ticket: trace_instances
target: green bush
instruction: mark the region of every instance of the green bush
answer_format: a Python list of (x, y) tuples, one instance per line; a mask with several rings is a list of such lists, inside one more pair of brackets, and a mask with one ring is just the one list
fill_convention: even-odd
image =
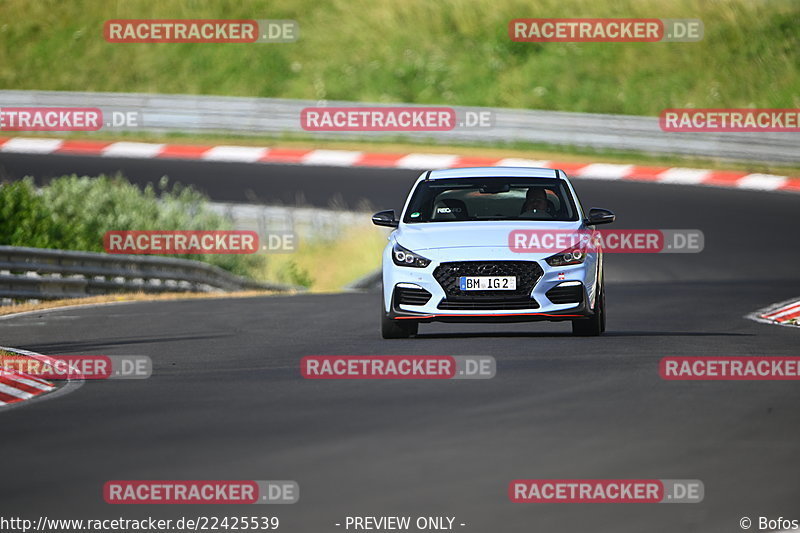
[[(0, 186), (0, 244), (5, 245), (88, 251), (103, 251), (103, 235), (109, 230), (219, 230), (234, 229), (226, 218), (211, 211), (206, 197), (192, 188), (175, 184), (171, 186), (164, 177), (157, 186), (149, 185), (142, 190), (118, 176), (80, 177), (74, 175), (56, 178), (38, 191), (30, 178)], [(205, 261), (240, 275), (247, 275), (259, 268), (263, 260), (262, 256), (221, 254), (191, 255), (170, 256)]]
[(42, 197), (38, 195), (30, 180), (26, 180), (3, 185), (0, 189), (0, 244), (6, 245), (40, 247), (44, 248), (51, 247), (52, 243), (60, 241), (59, 235), (60, 231)]
[(292, 285), (296, 285), (309, 288), (314, 284), (314, 279), (306, 269), (299, 266), (294, 260), (289, 260), (278, 272), (278, 281)]

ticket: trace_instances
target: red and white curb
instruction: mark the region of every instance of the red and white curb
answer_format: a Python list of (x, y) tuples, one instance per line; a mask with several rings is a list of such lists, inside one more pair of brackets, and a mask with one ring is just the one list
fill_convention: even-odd
[(636, 182), (711, 186), (751, 190), (800, 192), (800, 178), (766, 174), (670, 167), (663, 167), (599, 163), (591, 164), (560, 161), (462, 156), (449, 154), (397, 153), (371, 153), (356, 151), (318, 149), (314, 150), (223, 145), (183, 145), (133, 142), (111, 142), (18, 137), (0, 138), (0, 153), (57, 154), (123, 158), (152, 158), (247, 163), (295, 164), (300, 165), (415, 169), (422, 170), (448, 168), (491, 166), (510, 166), (560, 168), (572, 177), (591, 179), (637, 181)]
[(796, 327), (800, 327), (800, 299), (795, 299), (775, 304), (746, 316), (758, 322), (765, 323)]
[[(1, 370), (0, 375), (0, 410), (17, 406), (23, 402), (33, 400), (43, 396), (52, 398), (76, 389), (83, 384), (82, 380), (70, 380), (64, 387), (57, 387), (54, 383), (13, 370)], [(53, 365), (54, 360), (45, 355), (16, 348), (0, 346), (0, 350), (30, 357)]]
[[(34, 398), (36, 396), (55, 390), (55, 385), (49, 381), (38, 378), (10, 369), (0, 369), (0, 407), (20, 402)], [(45, 358), (46, 356), (14, 348), (0, 347), (4, 351), (39, 359)]]
[(10, 404), (30, 399), (37, 395), (52, 391), (56, 388), (52, 383), (11, 370), (0, 371), (0, 407)]

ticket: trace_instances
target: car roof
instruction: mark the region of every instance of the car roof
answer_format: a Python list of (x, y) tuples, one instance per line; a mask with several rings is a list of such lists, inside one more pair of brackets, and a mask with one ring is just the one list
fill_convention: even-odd
[(531, 177), (540, 178), (561, 179), (565, 177), (563, 173), (555, 169), (548, 168), (526, 167), (472, 167), (470, 168), (461, 168), (438, 170), (434, 170), (429, 173), (424, 174), (425, 179), (443, 179), (473, 177)]

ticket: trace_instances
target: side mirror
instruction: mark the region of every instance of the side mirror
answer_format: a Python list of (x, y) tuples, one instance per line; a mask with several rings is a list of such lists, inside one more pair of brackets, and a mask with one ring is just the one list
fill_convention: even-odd
[(387, 210), (376, 213), (372, 216), (372, 220), (373, 224), (380, 226), (394, 227), (398, 227), (399, 221), (395, 219), (395, 215), (394, 210)]
[(586, 225), (595, 225), (613, 223), (615, 220), (615, 214), (611, 211), (606, 209), (598, 208), (590, 208), (589, 215), (585, 222)]

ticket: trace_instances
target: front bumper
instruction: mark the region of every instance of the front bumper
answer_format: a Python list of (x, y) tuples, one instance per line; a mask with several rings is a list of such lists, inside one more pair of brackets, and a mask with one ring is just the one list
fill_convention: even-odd
[[(589, 254), (583, 264), (558, 267), (550, 267), (542, 257), (535, 259), (527, 257), (523, 254), (510, 254), (507, 249), (481, 249), (479, 254), (473, 249), (441, 250), (448, 253), (440, 260), (431, 260), (431, 264), (424, 268), (401, 267), (394, 264), (391, 258), (391, 249), (384, 252), (383, 283), (384, 311), (388, 317), (398, 320), (415, 320), (421, 322), (495, 322), (561, 321), (587, 318), (593, 315), (598, 273), (598, 254)], [(471, 293), (459, 293), (447, 282), (442, 285), (441, 270), (438, 281), (435, 274), (438, 267), (444, 263), (452, 264), (459, 262), (503, 263), (524, 262), (535, 263), (540, 273), (528, 293), (508, 295), (509, 307), (503, 307), (503, 296), (493, 299), (486, 310), (486, 303), (481, 303), (478, 309), (452, 309), (454, 298), (462, 302), (469, 301)], [(422, 304), (423, 298), (398, 298), (398, 289), (410, 289), (418, 294), (424, 294), (418, 290), (430, 293), (430, 298)], [(573, 291), (580, 292), (580, 298), (563, 298), (564, 289), (571, 286)], [(482, 297), (475, 300), (486, 302), (486, 294)], [(566, 303), (555, 303), (551, 299), (562, 301)], [(502, 270), (493, 274), (504, 275)], [(551, 292), (556, 286), (562, 289)], [(530, 299), (530, 305), (525, 304), (526, 299)]]
[(585, 309), (587, 304), (583, 303), (573, 308), (547, 313), (543, 312), (503, 311), (485, 311), (481, 313), (449, 312), (438, 311), (432, 314), (402, 310), (394, 307), (389, 313), (389, 317), (398, 320), (414, 320), (425, 323), (434, 322), (467, 323), (503, 323), (545, 321), (561, 321), (587, 318), (593, 314)]

